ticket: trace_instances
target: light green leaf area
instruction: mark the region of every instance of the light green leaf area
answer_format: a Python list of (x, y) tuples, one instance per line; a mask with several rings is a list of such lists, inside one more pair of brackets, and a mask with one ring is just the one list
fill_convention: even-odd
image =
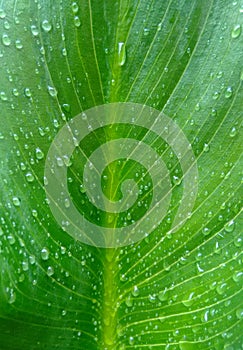
[[(242, 168), (243, 60), (243, 1), (223, 0), (164, 0), (138, 0), (110, 1), (78, 0), (74, 2), (66, 0), (17, 0), (0, 0), (0, 163), (1, 175), (0, 220), (0, 346), (1, 350), (82, 349), (167, 349), (171, 350), (210, 349), (243, 350), (243, 273), (241, 200), (242, 196)], [(148, 138), (147, 144), (160, 150), (172, 180), (172, 201), (168, 212), (158, 227), (144, 239), (120, 248), (97, 248), (75, 240), (62, 229), (53, 216), (48, 204), (44, 187), (44, 170), (47, 153), (54, 138), (62, 127), (75, 116), (89, 108), (112, 102), (131, 102), (149, 106), (161, 111), (178, 125), (188, 140), (195, 155), (198, 169), (198, 192), (196, 201), (187, 221), (171, 234), (170, 228), (179, 206), (183, 191), (183, 173), (170, 145)], [(121, 197), (121, 182), (145, 171), (146, 175), (138, 184), (142, 186), (145, 204), (114, 220), (113, 228), (138, 218), (140, 214), (149, 218), (145, 205), (153, 190), (146, 190), (151, 182), (148, 172), (132, 162), (123, 159), (121, 163), (113, 163), (106, 169), (108, 181), (103, 187), (105, 195), (115, 202)], [(79, 158), (77, 153), (68, 174), (70, 192), (77, 208), (82, 202)], [(86, 148), (95, 147), (101, 137), (112, 138), (116, 133), (124, 139), (132, 132), (125, 127), (121, 129), (106, 128), (104, 136), (97, 134), (94, 142), (87, 140)], [(100, 214), (89, 211), (87, 215), (98, 224)], [(138, 140), (143, 140), (144, 135), (142, 128), (137, 131)], [(109, 218), (105, 216), (101, 219), (108, 222)]]

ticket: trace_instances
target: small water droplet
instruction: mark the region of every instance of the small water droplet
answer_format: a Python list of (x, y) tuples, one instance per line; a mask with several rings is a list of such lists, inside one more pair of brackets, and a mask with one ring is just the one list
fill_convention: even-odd
[(24, 91), (25, 96), (29, 98), (32, 96), (31, 92), (29, 88), (25, 88)]
[(49, 93), (51, 97), (56, 97), (57, 95), (57, 91), (54, 87), (50, 86), (48, 86), (48, 93)]
[(29, 172), (25, 175), (28, 182), (33, 182), (34, 181), (34, 177), (32, 173)]
[(119, 42), (118, 45), (118, 64), (119, 66), (123, 66), (125, 64), (126, 60), (126, 50), (125, 43), (123, 42)]
[(77, 3), (75, 2), (73, 2), (71, 6), (73, 13), (75, 14), (79, 11), (79, 7)]
[(10, 289), (9, 294), (9, 296), (8, 300), (9, 304), (13, 304), (16, 300), (16, 294), (13, 289)]
[(129, 338), (129, 345), (133, 346), (134, 344), (134, 339), (131, 335)]
[(51, 23), (47, 20), (46, 19), (42, 21), (42, 27), (45, 32), (51, 32), (49, 31), (53, 28), (52, 27)]
[(47, 270), (47, 274), (49, 277), (53, 275), (54, 273), (54, 268), (52, 266), (48, 266)]
[(15, 237), (11, 234), (10, 233), (7, 237), (8, 241), (9, 241), (10, 245), (12, 245), (16, 242)]
[(219, 284), (216, 289), (216, 290), (219, 295), (223, 295), (225, 292), (227, 288), (227, 284), (225, 282), (220, 284)]
[(38, 28), (34, 25), (31, 25), (30, 30), (31, 28), (31, 32), (33, 36), (38, 36), (39, 32)]
[(136, 297), (138, 296), (140, 292), (137, 286), (136, 285), (133, 287), (132, 294), (135, 298)]
[(235, 271), (233, 274), (233, 279), (236, 283), (237, 282), (243, 281), (243, 272), (241, 271)]
[(13, 200), (13, 204), (17, 207), (19, 207), (21, 203), (19, 198), (15, 196), (14, 196), (12, 200)]
[(177, 176), (173, 176), (173, 183), (177, 186), (179, 186), (181, 184), (182, 180), (182, 179)]
[(205, 236), (209, 235), (211, 231), (210, 230), (210, 229), (206, 227), (205, 226), (202, 230), (203, 235)]
[(232, 127), (231, 131), (230, 132), (229, 136), (232, 138), (236, 136), (237, 131), (235, 127)]
[(6, 46), (10, 46), (11, 42), (11, 40), (7, 34), (3, 34), (2, 37), (2, 43)]
[(209, 153), (210, 148), (209, 144), (205, 143), (203, 149), (203, 151), (207, 153), (208, 151)]
[(236, 316), (239, 320), (243, 319), (243, 308), (240, 308), (236, 310)]
[(76, 27), (80, 27), (81, 25), (81, 21), (79, 17), (77, 16), (75, 16), (74, 19), (74, 24)]
[(194, 300), (193, 298), (195, 293), (193, 292), (191, 292), (186, 299), (181, 302), (187, 307), (189, 307), (193, 304)]
[(42, 260), (48, 260), (49, 258), (49, 251), (45, 246), (41, 251), (41, 256)]
[(233, 92), (233, 91), (232, 87), (227, 87), (226, 91), (225, 92), (225, 98), (230, 98), (232, 96)]
[(228, 222), (224, 227), (225, 231), (229, 233), (232, 232), (233, 232), (235, 225), (234, 220), (232, 220)]
[(242, 25), (238, 24), (236, 25), (235, 25), (231, 32), (231, 37), (234, 39), (238, 38), (241, 34), (241, 26)]
[(21, 40), (17, 39), (16, 38), (15, 45), (17, 49), (22, 49), (23, 48), (23, 44), (22, 44)]
[(0, 97), (2, 101), (7, 101), (8, 97), (7, 99), (6, 93), (2, 91), (0, 94)]
[(0, 9), (0, 19), (4, 19), (6, 16), (6, 14), (4, 10), (2, 9)]
[(130, 295), (125, 299), (125, 303), (127, 307), (132, 307), (133, 305), (133, 300), (131, 296)]
[(28, 261), (23, 261), (22, 263), (22, 267), (23, 271), (28, 271), (29, 268)]
[(38, 146), (35, 151), (36, 157), (39, 161), (40, 160), (43, 159), (44, 155), (44, 154), (40, 148)]
[(164, 301), (168, 300), (168, 298), (169, 294), (167, 289), (163, 289), (165, 290), (159, 292), (158, 297), (158, 298), (160, 301)]

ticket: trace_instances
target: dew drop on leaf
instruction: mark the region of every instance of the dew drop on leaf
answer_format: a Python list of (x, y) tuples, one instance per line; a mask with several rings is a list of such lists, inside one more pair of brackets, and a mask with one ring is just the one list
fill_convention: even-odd
[(74, 19), (74, 24), (76, 27), (80, 27), (81, 25), (81, 21), (79, 17), (80, 16), (75, 16)]
[(118, 64), (119, 66), (123, 66), (125, 64), (126, 60), (126, 50), (125, 43), (123, 42), (119, 42), (118, 45)]
[(20, 199), (18, 197), (14, 196), (12, 200), (13, 200), (13, 202), (14, 206), (19, 207), (20, 205)]
[(34, 181), (34, 177), (32, 173), (28, 172), (26, 175), (26, 177), (27, 181), (31, 183), (32, 182)]
[(42, 27), (45, 32), (51, 32), (49, 31), (53, 28), (52, 27), (51, 23), (47, 20), (46, 19), (42, 21)]
[(45, 247), (43, 248), (42, 248), (41, 252), (41, 256), (42, 260), (48, 260), (49, 258), (49, 250)]
[(53, 275), (54, 273), (54, 268), (52, 266), (48, 266), (47, 270), (47, 274), (49, 277)]
[(231, 32), (231, 37), (234, 39), (238, 38), (241, 34), (241, 26), (242, 25), (238, 24), (236, 25), (235, 25)]
[(33, 36), (38, 36), (39, 32), (38, 28), (34, 25), (31, 25), (30, 30), (31, 28), (31, 32)]
[(2, 43), (6, 46), (10, 46), (11, 42), (11, 40), (7, 34), (3, 34), (2, 37)]
[(229, 221), (224, 227), (225, 231), (229, 233), (232, 232), (233, 232), (235, 225), (233, 220)]
[(75, 14), (79, 11), (79, 7), (77, 3), (78, 2), (73, 2), (71, 6), (73, 14), (74, 13)]
[(35, 151), (36, 157), (39, 161), (40, 160), (43, 159), (44, 155), (44, 154), (40, 148), (38, 146)]
[(239, 320), (243, 319), (243, 308), (240, 308), (236, 310), (236, 316)]

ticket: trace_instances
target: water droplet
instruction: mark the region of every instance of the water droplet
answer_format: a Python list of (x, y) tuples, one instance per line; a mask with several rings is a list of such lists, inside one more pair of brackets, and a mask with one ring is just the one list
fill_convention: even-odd
[(209, 144), (205, 143), (203, 149), (203, 151), (207, 153), (208, 151), (209, 153), (210, 148)]
[(39, 32), (38, 28), (34, 25), (30, 25), (32, 26), (29, 28), (31, 28), (31, 32), (33, 36), (38, 36)]
[(234, 39), (238, 38), (241, 34), (241, 26), (242, 25), (238, 24), (236, 25), (235, 25), (231, 32), (231, 37)]
[(118, 64), (119, 66), (123, 66), (125, 64), (126, 60), (126, 50), (125, 43), (123, 42), (119, 42), (118, 45)]
[(52, 28), (52, 27), (51, 23), (47, 20), (43, 20), (42, 23), (42, 27), (45, 32), (49, 32)]
[(235, 225), (234, 220), (232, 220), (228, 222), (224, 227), (225, 231), (229, 233), (232, 232), (233, 232)]
[(29, 258), (30, 263), (31, 265), (35, 264), (36, 259), (34, 255), (30, 255)]
[(2, 42), (5, 46), (9, 46), (11, 44), (11, 40), (7, 34), (3, 34), (2, 37)]
[(25, 96), (29, 98), (32, 96), (31, 92), (29, 88), (25, 88), (24, 91)]
[(10, 289), (9, 294), (9, 296), (8, 300), (9, 304), (13, 304), (16, 300), (16, 294), (13, 289)]
[(28, 271), (29, 268), (28, 261), (23, 261), (22, 263), (22, 267), (23, 271)]
[(1, 227), (0, 228), (0, 236), (3, 236), (4, 233)]
[(7, 98), (6, 93), (2, 91), (0, 94), (0, 97), (2, 101), (7, 101)]
[(63, 110), (67, 112), (70, 112), (70, 105), (66, 103), (62, 105)]
[(131, 335), (129, 338), (129, 345), (133, 346), (134, 344), (134, 339)]
[(230, 132), (229, 136), (232, 138), (236, 136), (237, 131), (235, 127), (232, 127), (231, 131)]
[(195, 293), (193, 292), (191, 292), (187, 298), (188, 299), (182, 300), (182, 303), (187, 307), (189, 307), (193, 304), (194, 300), (193, 298)]
[(61, 312), (62, 316), (64, 316), (68, 313), (67, 312), (66, 310), (62, 310), (62, 314)]
[(15, 237), (11, 234), (10, 233), (7, 237), (8, 241), (9, 241), (10, 245), (12, 245), (16, 242)]
[(17, 39), (16, 38), (15, 45), (17, 49), (22, 49), (23, 48), (23, 44), (22, 44), (21, 40)]
[(243, 280), (243, 272), (241, 271), (235, 271), (233, 274), (233, 280), (236, 282), (241, 282), (239, 281)]
[(243, 317), (243, 308), (240, 308), (236, 310), (236, 316), (240, 321)]
[(180, 180), (182, 179), (176, 176), (173, 176), (173, 183), (177, 186), (179, 186), (180, 185), (182, 180)]
[(67, 56), (67, 52), (66, 48), (63, 48), (62, 50), (62, 54), (63, 56)]
[(225, 282), (217, 286), (216, 290), (219, 295), (223, 295), (225, 292), (227, 288), (227, 284)]
[(75, 14), (79, 11), (79, 7), (77, 3), (75, 2), (73, 2), (71, 6), (73, 13)]
[(165, 290), (159, 292), (158, 297), (158, 298), (160, 301), (164, 301), (168, 300), (168, 298), (169, 294), (167, 289), (163, 289)]
[(136, 297), (138, 296), (140, 292), (137, 286), (136, 285), (133, 287), (132, 294), (135, 298)]
[(151, 293), (148, 297), (149, 302), (154, 303), (155, 303), (156, 299), (156, 297), (153, 293), (153, 296)]
[(131, 296), (129, 295), (125, 300), (125, 305), (126, 303), (127, 307), (132, 307), (133, 305), (133, 300)]
[(81, 21), (79, 17), (77, 16), (75, 16), (74, 19), (74, 24), (76, 27), (80, 27), (81, 25)]
[(210, 229), (206, 227), (204, 227), (202, 231), (203, 235), (206, 236), (210, 234)]
[(2, 9), (0, 9), (0, 19), (4, 19), (6, 16), (6, 14), (4, 10)]
[(83, 184), (82, 185), (81, 183), (79, 188), (81, 193), (85, 193), (86, 191), (86, 189)]
[(55, 97), (57, 96), (57, 91), (54, 87), (50, 86), (48, 86), (48, 91), (50, 95), (50, 96)]
[(34, 177), (32, 173), (29, 172), (25, 175), (28, 182), (33, 182), (34, 181)]
[(54, 268), (52, 266), (48, 266), (47, 270), (47, 274), (49, 277), (53, 275), (54, 273)]
[(49, 251), (45, 246), (41, 251), (41, 256), (42, 260), (48, 260), (49, 258)]
[(226, 91), (225, 92), (225, 98), (230, 98), (232, 96), (233, 92), (233, 91), (232, 87), (227, 87)]
[(36, 148), (35, 152), (37, 160), (38, 159), (39, 160), (43, 159), (44, 155), (44, 154), (40, 148), (38, 148), (40, 147)]
[(12, 200), (13, 200), (13, 204), (17, 207), (19, 207), (21, 203), (19, 198), (15, 196), (14, 196)]

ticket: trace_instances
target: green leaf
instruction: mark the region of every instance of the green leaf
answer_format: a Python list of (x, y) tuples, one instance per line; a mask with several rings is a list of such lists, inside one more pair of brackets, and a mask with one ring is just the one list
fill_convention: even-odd
[[(0, 6), (0, 92), (1, 114), (0, 145), (1, 188), (0, 211), (0, 320), (1, 350), (36, 349), (181, 349), (210, 349), (238, 350), (243, 348), (242, 328), (243, 324), (242, 213), (242, 91), (243, 6), (240, 2), (223, 0), (161, 1), (144, 0), (104, 1), (78, 0), (74, 2), (63, 0), (44, 1), (2, 0)], [(132, 103), (159, 111), (160, 132), (165, 133), (165, 120), (169, 123), (169, 131), (182, 130), (173, 138), (164, 139), (145, 125), (127, 125), (121, 117), (119, 129), (110, 122), (102, 128), (103, 119), (94, 118), (101, 126), (92, 132), (80, 143), (75, 131), (79, 146), (67, 165), (68, 173), (67, 187), (76, 209), (97, 227), (105, 226), (114, 230), (125, 225), (131, 225), (142, 217), (155, 226), (150, 234), (122, 247), (105, 248), (83, 243), (81, 235), (74, 239), (68, 230), (69, 222), (58, 223), (47, 199), (45, 174), (48, 151), (62, 128), (72, 124), (73, 118), (98, 105), (115, 106), (117, 102)], [(169, 172), (168, 179), (171, 183), (171, 202), (165, 216), (150, 216), (149, 208), (156, 191), (151, 188), (164, 178), (154, 181), (151, 174), (137, 161), (126, 157), (112, 162), (103, 171), (102, 189), (107, 199), (114, 204), (124, 197), (123, 183), (132, 183), (141, 189), (140, 208), (137, 201), (130, 213), (127, 209), (121, 214), (93, 209), (82, 186), (82, 162), (101, 144), (116, 138), (128, 149), (125, 142), (136, 139), (159, 154)], [(190, 178), (191, 190), (186, 184), (186, 173), (176, 145), (185, 137), (195, 158), (190, 158), (191, 166), (199, 175)], [(173, 228), (173, 222), (182, 203), (189, 218)], [(80, 229), (92, 240), (92, 232), (81, 225)], [(148, 152), (141, 151), (141, 160), (149, 158)], [(104, 157), (113, 152), (113, 146), (109, 152), (103, 152)], [(65, 159), (59, 158), (61, 168)], [(69, 143), (64, 138), (62, 147)], [(57, 202), (56, 209), (62, 206)]]

